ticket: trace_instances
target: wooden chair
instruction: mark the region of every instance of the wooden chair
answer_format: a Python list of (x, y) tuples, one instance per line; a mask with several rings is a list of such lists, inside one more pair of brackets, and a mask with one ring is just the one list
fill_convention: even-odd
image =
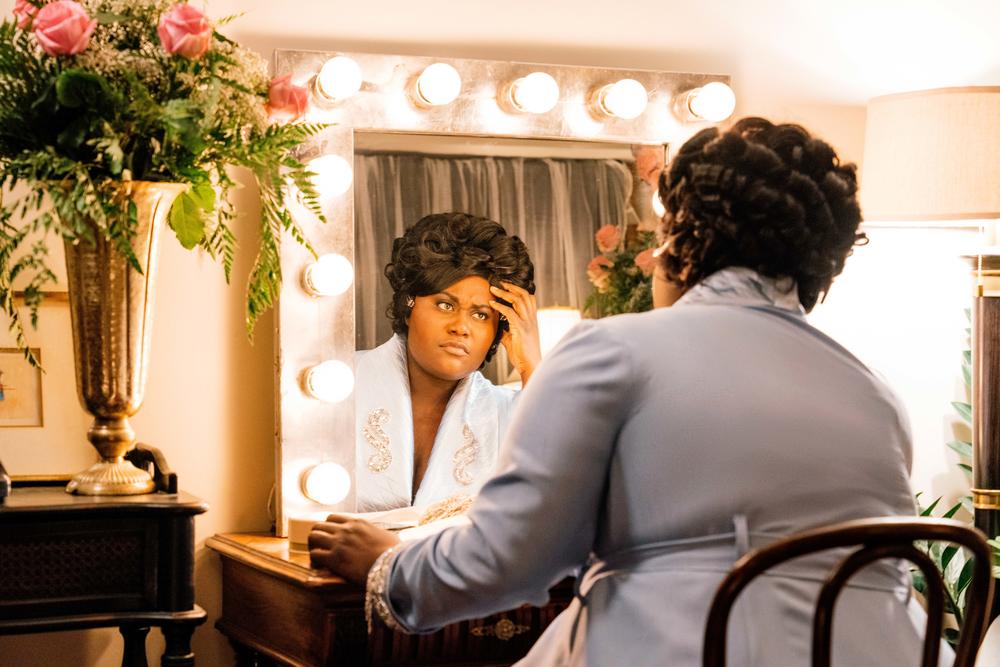
[(830, 667), (833, 609), (840, 591), (853, 575), (868, 564), (884, 558), (902, 558), (914, 563), (923, 573), (927, 583), (928, 620), (923, 650), (923, 667), (937, 667), (943, 619), (944, 589), (940, 573), (931, 559), (912, 544), (916, 540), (952, 542), (969, 550), (974, 560), (972, 581), (966, 590), (967, 601), (964, 625), (956, 652), (954, 667), (973, 667), (978, 650), (987, 626), (987, 615), (993, 591), (991, 571), (991, 550), (981, 533), (965, 524), (949, 519), (911, 518), (875, 518), (845, 522), (798, 533), (746, 554), (721, 583), (710, 608), (704, 638), (703, 667), (724, 667), (726, 663), (726, 644), (728, 620), (732, 606), (743, 589), (756, 577), (770, 568), (792, 559), (828, 549), (861, 546), (841, 561), (824, 582), (818, 597), (813, 625), (812, 652), (812, 667)]

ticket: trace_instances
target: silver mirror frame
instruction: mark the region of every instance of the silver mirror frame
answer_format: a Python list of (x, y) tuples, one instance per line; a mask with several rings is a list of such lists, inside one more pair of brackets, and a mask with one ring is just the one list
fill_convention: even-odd
[[(304, 148), (300, 156), (303, 161), (334, 154), (354, 165), (354, 131), (469, 135), (473, 136), (677, 145), (708, 124), (689, 117), (678, 105), (688, 92), (714, 80), (729, 83), (730, 77), (721, 75), (360, 53), (276, 50), (274, 60), (274, 76), (291, 75), (294, 82), (309, 86), (311, 103), (304, 120), (332, 125)], [(355, 468), (355, 416), (352, 396), (339, 403), (325, 403), (310, 397), (303, 388), (303, 372), (322, 361), (339, 360), (352, 369), (355, 349), (354, 285), (341, 295), (318, 297), (306, 293), (300, 277), (314, 258), (296, 242), (282, 242), (280, 252), (283, 281), (275, 317), (276, 480), (275, 503), (277, 536), (287, 536), (289, 516), (311, 516), (355, 510), (354, 488), (337, 504), (325, 505), (314, 502), (303, 494), (303, 475), (316, 463), (337, 463), (353, 475)], [(354, 263), (354, 209), (353, 186), (341, 195), (324, 199), (325, 226), (290, 197), (286, 201), (296, 221), (318, 254), (339, 253)], [(554, 108), (544, 114), (517, 113), (505, 100), (510, 83), (535, 71), (547, 72), (560, 86), (560, 97)], [(601, 87), (622, 79), (635, 79), (649, 92), (646, 112), (632, 120), (607, 117), (594, 110), (594, 96)], [(316, 91), (315, 80), (324, 63), (335, 56), (348, 56), (360, 66), (364, 80), (360, 92), (336, 104), (325, 101)], [(441, 62), (456, 68), (463, 82), (460, 94), (452, 103), (435, 107), (418, 105), (412, 92), (417, 76), (429, 65)]]

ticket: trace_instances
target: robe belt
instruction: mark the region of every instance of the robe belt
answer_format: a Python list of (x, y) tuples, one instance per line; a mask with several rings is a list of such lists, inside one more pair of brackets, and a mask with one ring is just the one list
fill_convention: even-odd
[[(662, 541), (615, 552), (591, 560), (577, 579), (575, 595), (581, 605), (586, 605), (589, 594), (595, 585), (608, 578), (623, 575), (671, 571), (728, 573), (736, 561), (754, 547), (764, 546), (788, 535), (749, 530), (745, 515), (735, 515), (733, 519), (734, 531), (699, 537)], [(847, 585), (851, 587), (908, 594), (909, 588), (902, 571), (890, 561), (880, 561), (858, 572)], [(770, 570), (763, 576), (791, 578), (823, 583), (830, 571), (817, 566), (817, 559), (824, 559), (824, 554), (800, 559), (812, 564), (808, 567), (793, 561)], [(825, 552), (825, 562), (832, 568), (844, 555), (842, 549)]]

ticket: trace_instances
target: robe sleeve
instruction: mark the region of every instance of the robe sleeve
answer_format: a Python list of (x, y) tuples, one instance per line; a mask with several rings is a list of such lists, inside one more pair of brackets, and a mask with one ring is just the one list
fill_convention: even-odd
[(637, 380), (621, 332), (597, 322), (585, 322), (575, 327), (539, 368), (521, 396), (502, 450), (497, 475), (485, 484), (469, 513), (470, 524), (451, 528), (408, 545), (392, 555), (391, 563), (382, 563), (385, 574), (377, 590), (368, 590), (384, 603), (384, 618), (410, 632), (429, 632), (451, 622), (488, 615), (524, 604), (545, 605), (548, 588), (585, 562), (593, 547), (610, 463), (619, 432), (634, 404), (633, 395)]

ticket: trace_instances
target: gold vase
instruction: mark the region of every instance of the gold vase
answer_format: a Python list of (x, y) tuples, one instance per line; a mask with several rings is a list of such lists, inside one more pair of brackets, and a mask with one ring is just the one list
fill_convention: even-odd
[(100, 452), (101, 461), (75, 476), (66, 488), (68, 492), (89, 495), (130, 495), (153, 492), (154, 484), (149, 473), (132, 465), (124, 456), (135, 444), (135, 433), (127, 421), (141, 406), (147, 371), (149, 343), (151, 331), (159, 233), (175, 198), (187, 188), (185, 184), (130, 181), (122, 183), (120, 193), (123, 207), (131, 199), (136, 205), (138, 222), (131, 245), (142, 272), (135, 270), (117, 248), (92, 226), (96, 243), (65, 241), (65, 250), (78, 396), (84, 408), (95, 417), (88, 433), (89, 442)]

